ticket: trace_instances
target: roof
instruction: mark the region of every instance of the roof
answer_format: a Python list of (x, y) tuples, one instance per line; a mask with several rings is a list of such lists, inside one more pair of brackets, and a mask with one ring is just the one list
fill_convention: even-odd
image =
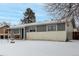
[[(38, 22), (34, 23), (22, 24), (9, 27), (12, 29), (13, 28), (23, 28), (28, 26), (41, 25), (51, 24), (58, 23), (65, 23), (66, 22), (66, 18), (61, 20), (55, 20), (46, 22), (42, 22), (36, 23)], [(68, 21), (70, 21), (69, 19)]]
[(9, 28), (9, 26), (7, 25), (0, 25), (0, 28), (7, 27), (5, 28)]

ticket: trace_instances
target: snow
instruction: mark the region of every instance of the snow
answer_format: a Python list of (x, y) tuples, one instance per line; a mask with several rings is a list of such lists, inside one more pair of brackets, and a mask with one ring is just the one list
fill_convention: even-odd
[(73, 40), (70, 42), (62, 42), (48, 41), (42, 41), (28, 40), (15, 40), (15, 43), (11, 43), (7, 40), (1, 40), (0, 38), (0, 55), (5, 56), (79, 56), (79, 41), (77, 40)]

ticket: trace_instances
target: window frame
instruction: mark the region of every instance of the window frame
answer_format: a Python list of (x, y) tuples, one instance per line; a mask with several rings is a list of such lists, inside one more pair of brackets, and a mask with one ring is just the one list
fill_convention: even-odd
[(49, 24), (48, 27), (48, 31), (56, 31), (57, 24)]
[[(57, 23), (57, 31), (65, 31), (65, 23)], [(62, 25), (64, 26), (61, 26)]]
[[(46, 27), (47, 25), (37, 25), (37, 32), (46, 32)], [(44, 27), (42, 26), (46, 26)], [(40, 28), (41, 30), (39, 30)], [(41, 28), (42, 28), (43, 29), (41, 29)]]

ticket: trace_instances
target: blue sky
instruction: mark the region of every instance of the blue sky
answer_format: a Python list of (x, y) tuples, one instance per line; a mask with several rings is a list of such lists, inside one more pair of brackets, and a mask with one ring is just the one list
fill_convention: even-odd
[(27, 8), (30, 8), (35, 12), (36, 18), (37, 23), (38, 21), (42, 21), (50, 19), (50, 18), (47, 14), (47, 13), (44, 9), (44, 8), (43, 4), (27, 3), (29, 4), (25, 3), (0, 3), (0, 22), (7, 22), (13, 24), (17, 24), (21, 21), (19, 20), (23, 18), (23, 14)]

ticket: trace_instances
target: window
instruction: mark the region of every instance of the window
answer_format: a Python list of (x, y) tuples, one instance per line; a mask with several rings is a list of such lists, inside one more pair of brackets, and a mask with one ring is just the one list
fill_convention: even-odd
[(60, 31), (64, 31), (65, 29), (65, 23), (58, 23), (57, 26), (57, 30)]
[(41, 25), (37, 26), (37, 32), (47, 31), (46, 30), (46, 25)]
[(5, 29), (5, 33), (7, 34), (8, 33), (8, 29)]
[(12, 29), (13, 33), (18, 34), (19, 33), (19, 29)]
[(4, 38), (2, 34), (1, 37), (2, 40)]
[(30, 30), (30, 32), (35, 32), (35, 30)]
[(29, 31), (31, 32), (35, 32), (35, 26), (31, 26), (30, 28), (29, 26)]
[(50, 24), (52, 25), (48, 25), (48, 31), (56, 31), (56, 24)]
[(5, 35), (5, 39), (8, 39), (8, 35)]
[(29, 32), (30, 27), (25, 27), (25, 31), (28, 32)]

